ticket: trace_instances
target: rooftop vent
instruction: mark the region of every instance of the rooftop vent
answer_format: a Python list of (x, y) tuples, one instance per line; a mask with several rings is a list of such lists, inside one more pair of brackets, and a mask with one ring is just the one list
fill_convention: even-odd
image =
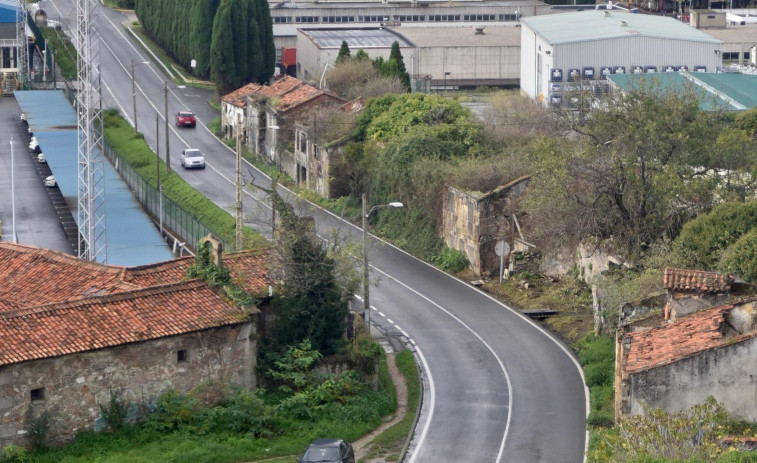
[(611, 15), (612, 14), (608, 11), (604, 11), (604, 17), (610, 17)]
[(620, 27), (627, 27), (627, 25), (628, 25), (626, 21), (620, 21), (619, 24)]
[(477, 26), (474, 28), (476, 36), (477, 35), (484, 35), (484, 27), (482, 26)]

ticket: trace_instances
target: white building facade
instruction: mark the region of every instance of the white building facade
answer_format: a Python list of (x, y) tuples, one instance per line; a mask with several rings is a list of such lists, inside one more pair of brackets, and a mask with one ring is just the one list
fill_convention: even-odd
[(563, 95), (579, 84), (598, 94), (606, 89), (605, 75), (609, 74), (628, 73), (697, 71), (714, 72), (722, 63), (722, 42), (673, 18), (635, 14), (616, 10), (602, 11), (590, 11), (523, 18), (521, 32), (521, 56), (520, 85), (523, 93), (545, 105), (562, 103)]

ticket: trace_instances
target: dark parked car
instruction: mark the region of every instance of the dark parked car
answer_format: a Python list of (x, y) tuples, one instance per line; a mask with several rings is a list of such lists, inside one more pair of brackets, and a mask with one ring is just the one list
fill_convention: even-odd
[(186, 111), (181, 111), (176, 114), (176, 126), (181, 127), (189, 127), (194, 128), (196, 125), (196, 117), (194, 113)]
[(340, 439), (320, 439), (312, 442), (304, 454), (299, 460), (300, 463), (354, 463), (355, 461), (353, 448), (351, 444)]

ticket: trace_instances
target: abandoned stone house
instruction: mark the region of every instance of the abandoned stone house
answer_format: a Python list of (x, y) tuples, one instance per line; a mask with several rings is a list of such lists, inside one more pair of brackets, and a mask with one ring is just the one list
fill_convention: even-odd
[[(25, 443), (25, 416), (28, 410), (37, 416), (48, 410), (54, 418), (47, 437), (53, 444), (65, 442), (82, 430), (101, 429), (106, 426), (98, 405), (106, 403), (114, 392), (133, 405), (129, 413), (150, 408), (160, 394), (170, 389), (185, 392), (208, 381), (217, 380), (249, 388), (256, 387), (255, 367), (258, 312), (256, 308), (236, 308), (201, 280), (185, 280), (186, 271), (194, 259), (190, 257), (139, 267), (126, 268), (81, 261), (72, 256), (39, 248), (0, 242), (0, 411), (0, 447)], [(250, 251), (223, 256), (235, 281), (251, 294), (264, 295), (271, 283), (267, 274), (268, 253)]]
[[(333, 94), (316, 88), (290, 76), (285, 76), (269, 86), (260, 86), (249, 84), (223, 98), (229, 100), (228, 107), (232, 105), (231, 100), (237, 101), (234, 117), (238, 120), (240, 111), (243, 115), (244, 140), (249, 150), (271, 163), (279, 166), (293, 177), (296, 177), (295, 166), (292, 154), (294, 142), (294, 122), (312, 118), (317, 110), (337, 107), (344, 104), (344, 100)], [(282, 152), (288, 152), (287, 156), (282, 156)], [(245, 103), (237, 102), (241, 98)], [(237, 124), (233, 118), (231, 124)]]
[(500, 240), (505, 240), (513, 249), (519, 226), (516, 215), (520, 201), (531, 177), (523, 176), (486, 193), (474, 191), (465, 191), (449, 186), (444, 200), (443, 213), (442, 236), (447, 247), (463, 252), (469, 261), (472, 270), (480, 275), (488, 276), (498, 272), (499, 258), (495, 253), (495, 245)]
[(234, 138), (241, 130), (242, 140), (246, 140), (246, 133), (245, 124), (247, 100), (246, 97), (263, 88), (263, 86), (255, 83), (250, 83), (225, 95), (221, 99), (221, 128), (226, 138)]
[[(317, 122), (310, 120), (296, 121), (294, 127), (295, 132), (294, 145), (294, 178), (297, 184), (310, 190), (325, 198), (333, 198), (349, 195), (349, 180), (345, 171), (344, 158), (344, 148), (350, 137), (344, 137), (334, 140), (329, 140), (323, 130), (319, 132)], [(365, 101), (358, 99), (342, 105), (339, 109), (347, 113), (357, 113), (363, 109)]]
[[(750, 421), (757, 421), (757, 375), (753, 366), (757, 363), (757, 297), (743, 298), (722, 304), (732, 280), (730, 276), (690, 270), (665, 269), (665, 286), (669, 292), (669, 299), (663, 314), (619, 326), (616, 339), (615, 392), (615, 420), (644, 413), (644, 407), (661, 408), (669, 412), (684, 411), (712, 396), (732, 415)], [(688, 299), (698, 299), (690, 305), (686, 304)], [(715, 302), (716, 306), (707, 305), (708, 300)]]

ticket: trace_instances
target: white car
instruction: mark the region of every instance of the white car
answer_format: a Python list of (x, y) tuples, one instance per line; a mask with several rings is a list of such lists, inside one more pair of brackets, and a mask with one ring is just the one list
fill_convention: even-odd
[(53, 175), (49, 175), (51, 176), (46, 177), (44, 181), (45, 186), (49, 188), (51, 188), (57, 186), (57, 183), (55, 178)]
[(185, 169), (194, 168), (205, 169), (205, 159), (204, 155), (200, 150), (188, 148), (183, 150), (181, 154), (181, 164)]

